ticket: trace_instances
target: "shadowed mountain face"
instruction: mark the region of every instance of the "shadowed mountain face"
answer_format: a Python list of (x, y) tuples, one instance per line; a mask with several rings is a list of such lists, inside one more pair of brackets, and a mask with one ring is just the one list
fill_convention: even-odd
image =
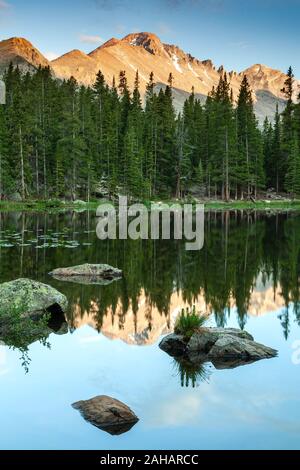
[[(108, 84), (112, 85), (114, 76), (117, 80), (121, 70), (126, 70), (129, 86), (133, 86), (136, 71), (139, 70), (141, 92), (144, 93), (150, 73), (154, 72), (155, 80), (159, 87), (166, 85), (171, 72), (174, 79), (174, 104), (177, 110), (181, 109), (184, 101), (193, 88), (197, 96), (205, 98), (212, 88), (217, 85), (220, 75), (225, 71), (223, 67), (216, 69), (211, 60), (198, 60), (176, 46), (162, 43), (155, 34), (144, 32), (130, 34), (121, 39), (113, 38), (97, 48), (89, 54), (77, 50), (73, 50), (50, 62), (30, 43), (26, 39), (12, 38), (0, 42), (0, 72), (4, 70), (11, 62), (26, 71), (40, 66), (50, 66), (58, 78), (67, 79), (73, 76), (81, 83), (91, 86), (94, 82), (96, 73), (101, 69)], [(281, 91), (286, 77), (284, 73), (260, 64), (256, 64), (239, 73), (234, 71), (228, 72), (234, 95), (236, 98), (244, 73), (248, 77), (253, 93), (258, 119), (263, 120), (266, 116), (273, 117), (277, 103), (282, 107), (284, 103), (283, 96)]]

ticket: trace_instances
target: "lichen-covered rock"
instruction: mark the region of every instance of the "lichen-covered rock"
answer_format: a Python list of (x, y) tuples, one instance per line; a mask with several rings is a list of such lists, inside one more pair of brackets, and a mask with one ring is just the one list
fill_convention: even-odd
[(126, 405), (118, 400), (108, 396), (102, 395), (93, 398), (89, 400), (76, 402), (72, 405), (75, 409), (79, 410), (84, 419), (93, 425), (113, 435), (118, 435), (129, 431), (138, 421), (138, 419), (134, 412)]
[(68, 304), (67, 298), (57, 290), (50, 286), (33, 280), (23, 278), (4, 283), (0, 285), (0, 322), (2, 317), (9, 317), (9, 315), (17, 314), (21, 317), (31, 317), (38, 316), (46, 311), (52, 312), (57, 311), (65, 312), (66, 311)]
[(83, 284), (107, 284), (112, 281), (118, 279), (122, 278), (122, 271), (109, 265), (105, 264), (85, 264), (77, 266), (64, 268), (58, 268), (49, 273), (53, 277), (58, 280), (65, 281), (75, 282)]
[(252, 336), (247, 332), (235, 329), (211, 328), (203, 328), (195, 332), (190, 339), (186, 339), (179, 335), (173, 334), (164, 338), (160, 344), (160, 348), (169, 354), (175, 357), (183, 355), (191, 357), (195, 360), (195, 356), (198, 354), (202, 361), (208, 361), (226, 365), (226, 361), (237, 359), (245, 361), (253, 361), (261, 359), (274, 357), (278, 354), (276, 350), (255, 342)]

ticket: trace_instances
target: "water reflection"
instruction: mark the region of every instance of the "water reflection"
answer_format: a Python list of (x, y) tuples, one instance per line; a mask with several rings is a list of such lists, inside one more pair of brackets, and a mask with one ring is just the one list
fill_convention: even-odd
[(207, 356), (195, 352), (176, 357), (173, 360), (173, 365), (182, 387), (190, 387), (194, 388), (199, 386), (203, 382), (209, 383), (213, 368), (216, 370), (229, 370), (252, 364), (259, 360), (250, 360), (239, 358), (224, 358), (212, 359), (208, 362)]
[[(284, 337), (288, 339), (291, 320), (300, 324), (299, 284), (300, 274), (300, 215), (296, 213), (269, 214), (245, 211), (220, 212), (214, 211), (205, 214), (205, 246), (200, 252), (187, 252), (183, 241), (117, 241), (99, 241), (95, 235), (96, 219), (93, 213), (41, 214), (17, 213), (0, 213), (0, 282), (22, 277), (28, 277), (53, 285), (67, 296), (70, 304), (67, 320), (71, 331), (87, 323), (108, 337), (121, 339), (130, 344), (146, 345), (155, 343), (161, 335), (171, 332), (176, 316), (181, 308), (195, 304), (198, 310), (213, 315), (218, 326), (225, 326), (230, 315), (236, 315), (241, 328), (245, 328), (249, 315), (258, 316), (284, 308), (284, 312), (278, 319), (282, 326)], [(87, 263), (107, 263), (124, 270), (124, 279), (105, 286), (63, 283), (48, 276), (48, 272), (58, 267)]]
[[(137, 299), (138, 310), (134, 312), (133, 306), (130, 300), (124, 317), (122, 303), (118, 303), (113, 311), (109, 307), (103, 316), (99, 311), (99, 304), (95, 301), (91, 301), (90, 308), (81, 310), (80, 299), (72, 307), (73, 316), (71, 321), (73, 328), (78, 328), (86, 324), (101, 332), (106, 336), (112, 339), (120, 339), (129, 344), (135, 344), (142, 345), (153, 344), (163, 335), (172, 332), (176, 318), (182, 308), (190, 307), (192, 304), (196, 306), (197, 311), (205, 313), (207, 315), (214, 313), (217, 320), (220, 318), (213, 310), (212, 305), (206, 303), (205, 294), (202, 289), (198, 296), (193, 297), (192, 303), (185, 298), (182, 291), (172, 293), (170, 297), (168, 314), (162, 314), (155, 305), (153, 306), (146, 295), (144, 289), (141, 289), (141, 293)], [(275, 289), (267, 286), (262, 290), (256, 285), (250, 295), (247, 316), (261, 316), (281, 309), (285, 304), (281, 294), (281, 289), (278, 285)], [(237, 308), (234, 297), (231, 297), (226, 314), (235, 314)], [(99, 329), (99, 316), (101, 319), (101, 326)]]
[(48, 339), (51, 333), (54, 333), (58, 335), (67, 334), (68, 332), (68, 325), (64, 315), (62, 313), (55, 312), (53, 313), (46, 313), (38, 319), (33, 319), (29, 317), (21, 317), (18, 315), (10, 315), (8, 319), (0, 315), (0, 343), (2, 346), (6, 346), (12, 349), (17, 349), (20, 353), (20, 362), (26, 373), (28, 373), (31, 360), (29, 353), (29, 345), (38, 341), (42, 345), (50, 349), (51, 345)]
[(211, 374), (211, 366), (207, 362), (199, 360), (194, 362), (185, 357), (180, 358), (175, 358), (173, 363), (176, 374), (179, 377), (181, 386), (184, 387), (188, 387), (190, 386), (194, 388), (200, 385), (201, 382), (208, 382)]

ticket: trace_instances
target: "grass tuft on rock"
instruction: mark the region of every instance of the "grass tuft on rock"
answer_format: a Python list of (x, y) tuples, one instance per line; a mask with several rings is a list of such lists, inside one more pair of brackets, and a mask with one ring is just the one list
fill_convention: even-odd
[(175, 333), (182, 335), (186, 338), (189, 339), (193, 334), (207, 323), (207, 317), (203, 315), (199, 315), (196, 311), (195, 305), (192, 309), (186, 308), (187, 309), (182, 309), (181, 313), (177, 319), (175, 326)]

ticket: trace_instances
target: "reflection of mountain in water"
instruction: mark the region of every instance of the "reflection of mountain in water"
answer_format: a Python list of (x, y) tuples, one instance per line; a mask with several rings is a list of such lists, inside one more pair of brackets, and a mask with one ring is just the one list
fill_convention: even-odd
[[(174, 292), (170, 298), (169, 311), (168, 315), (161, 314), (156, 306), (151, 307), (148, 302), (145, 292), (142, 290), (137, 302), (138, 309), (134, 314), (132, 304), (129, 304), (126, 314), (121, 324), (115, 319), (122, 316), (123, 308), (120, 302), (116, 307), (115, 312), (108, 310), (107, 315), (103, 318), (101, 330), (102, 334), (111, 339), (119, 339), (129, 344), (148, 345), (155, 343), (160, 337), (173, 331), (174, 324), (177, 316), (183, 308), (190, 306), (189, 302), (185, 302), (182, 292)], [(270, 287), (263, 291), (256, 290), (252, 292), (249, 303), (248, 314), (251, 316), (259, 316), (278, 310), (284, 306), (284, 300), (282, 296), (280, 286), (274, 289)], [(84, 325), (88, 325), (98, 330), (97, 321), (99, 313), (99, 308), (96, 302), (92, 302), (90, 309), (82, 312), (80, 304), (73, 305), (73, 327), (78, 328)], [(209, 314), (213, 313), (212, 305), (206, 304), (205, 295), (202, 291), (194, 300), (193, 304), (196, 306), (197, 311)], [(236, 308), (235, 300), (231, 297), (230, 302), (230, 309)]]
[[(90, 212), (57, 214), (0, 214), (1, 239), (14, 245), (11, 249), (1, 249), (1, 281), (22, 277), (33, 278), (52, 285), (66, 295), (69, 301), (68, 324), (72, 328), (88, 323), (111, 338), (120, 338), (128, 343), (139, 344), (152, 344), (162, 334), (171, 330), (177, 313), (183, 306), (196, 304), (198, 310), (212, 313), (218, 326), (225, 326), (229, 314), (236, 316), (241, 329), (245, 327), (249, 315), (258, 316), (281, 308), (281, 322), (285, 337), (288, 337), (290, 322), (296, 320), (300, 325), (300, 215), (294, 212), (272, 214), (254, 211), (207, 212), (205, 216), (205, 242), (202, 251), (186, 252), (184, 240), (113, 240), (101, 241), (96, 238), (96, 220)], [(84, 263), (106, 263), (121, 269), (125, 275), (122, 280), (106, 286), (85, 285), (61, 282), (46, 275), (56, 267), (79, 265)]]

